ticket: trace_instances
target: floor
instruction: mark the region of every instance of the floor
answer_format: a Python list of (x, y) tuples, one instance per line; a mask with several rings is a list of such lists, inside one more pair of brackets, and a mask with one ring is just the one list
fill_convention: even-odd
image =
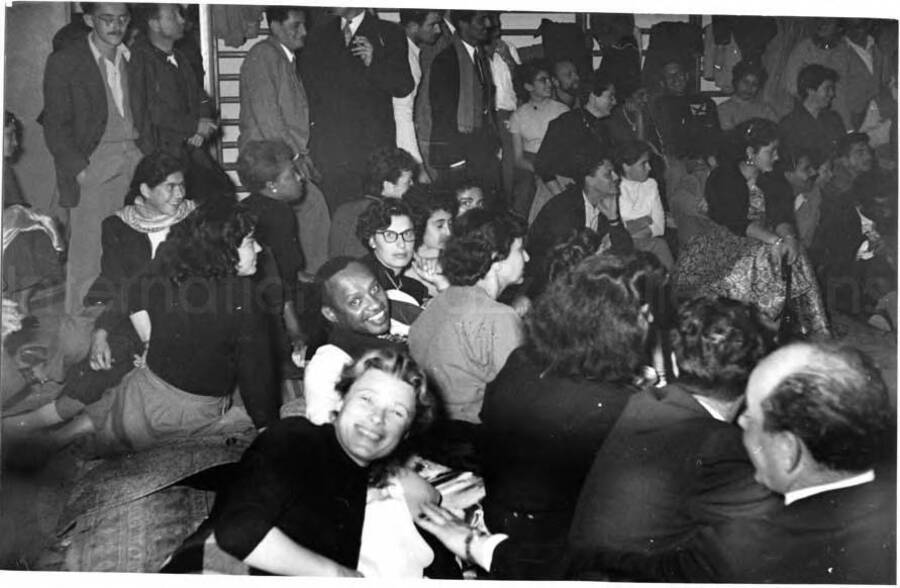
[[(49, 457), (35, 440), (12, 439), (7, 433), (0, 444), (4, 467), (0, 471), (0, 569), (15, 570), (37, 570), (58, 569), (62, 562), (62, 554), (55, 554), (45, 549), (53, 540), (57, 522), (70, 490), (77, 468), (77, 450), (71, 449)], [(872, 356), (881, 370), (890, 389), (893, 403), (896, 407), (897, 387), (897, 343), (895, 334), (880, 332), (869, 326), (846, 317), (837, 317), (836, 324), (844, 333), (840, 340), (862, 349)], [(59, 389), (57, 384), (50, 383), (33, 389), (30, 394), (20, 395), (2, 409), (6, 415), (27, 407), (34, 407), (54, 398)], [(46, 340), (59, 324), (52, 306), (36, 311), (40, 325), (31, 335), (36, 340)]]

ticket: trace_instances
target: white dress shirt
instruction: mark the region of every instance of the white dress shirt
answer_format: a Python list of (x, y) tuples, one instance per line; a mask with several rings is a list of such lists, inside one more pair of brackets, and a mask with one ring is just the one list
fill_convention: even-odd
[[(496, 101), (495, 106), (497, 110), (515, 111), (518, 105), (510, 67), (497, 51), (495, 51), (490, 62), (492, 76), (496, 90)], [(521, 64), (517, 51), (514, 46), (507, 44), (511, 56), (516, 64)]]
[(599, 216), (602, 213), (599, 207), (594, 207), (594, 206), (583, 192), (584, 205), (585, 207), (585, 227), (597, 231)]
[(410, 153), (417, 162), (422, 163), (422, 157), (418, 146), (413, 118), (415, 100), (422, 76), (421, 68), (419, 60), (420, 48), (407, 37), (408, 47), (408, 59), (411, 73), (414, 80), (414, 89), (406, 96), (392, 99), (396, 131), (396, 146)]
[(653, 237), (658, 237), (663, 235), (665, 231), (665, 215), (658, 188), (658, 184), (654, 179), (650, 178), (643, 182), (638, 182), (623, 178), (620, 182), (619, 210), (622, 221), (626, 222), (647, 216), (651, 218), (650, 230)]
[(94, 43), (94, 34), (92, 33), (88, 36), (89, 46), (99, 67), (104, 67), (106, 74), (106, 81), (112, 95), (116, 107), (120, 114), (124, 117), (124, 93), (121, 74), (122, 68), (122, 58), (126, 61), (130, 61), (130, 51), (123, 43), (116, 46), (116, 52), (114, 61), (107, 60)]
[(342, 30), (346, 27), (349, 21), (350, 31), (354, 36), (365, 16), (366, 12), (365, 9), (356, 16), (348, 20), (342, 17), (341, 20)]

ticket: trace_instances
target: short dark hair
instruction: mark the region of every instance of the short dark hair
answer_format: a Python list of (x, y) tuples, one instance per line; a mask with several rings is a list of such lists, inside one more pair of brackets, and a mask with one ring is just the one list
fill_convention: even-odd
[(624, 174), (624, 165), (633, 165), (645, 154), (650, 155), (653, 151), (649, 143), (638, 140), (629, 140), (619, 145), (616, 154), (616, 159), (615, 163), (617, 170), (620, 174)]
[(219, 278), (236, 274), (239, 256), (237, 251), (246, 236), (254, 230), (255, 220), (245, 205), (226, 199), (215, 199), (202, 204), (183, 221), (174, 225), (158, 251), (155, 260), (156, 273), (167, 276), (175, 282), (182, 282), (192, 277), (209, 278)]
[(412, 219), (416, 235), (417, 246), (421, 244), (426, 230), (428, 221), (436, 211), (445, 211), (455, 218), (458, 209), (458, 205), (454, 193), (444, 190), (436, 190), (428, 187), (418, 186), (413, 186), (402, 198), (408, 204), (412, 213)]
[(755, 152), (779, 139), (778, 126), (770, 120), (759, 118), (753, 118), (742, 123), (725, 134), (720, 144), (720, 156), (726, 164), (736, 164), (746, 158), (746, 148), (751, 147)]
[(133, 175), (129, 190), (125, 198), (125, 205), (133, 204), (138, 196), (141, 195), (140, 186), (145, 183), (151, 189), (164, 182), (169, 175), (178, 172), (185, 172), (185, 167), (181, 160), (163, 151), (156, 151), (142, 158), (138, 164)]
[(396, 183), (404, 171), (409, 171), (415, 176), (418, 169), (418, 163), (406, 150), (392, 146), (385, 146), (378, 148), (371, 153), (367, 159), (364, 180), (364, 187), (365, 193), (374, 196), (380, 196), (382, 192), (382, 185), (384, 181)]
[(430, 13), (435, 13), (440, 15), (441, 11), (437, 9), (401, 9), (399, 12), (399, 21), (401, 25), (405, 27), (410, 23), (415, 23), (422, 26)]
[(507, 258), (515, 239), (524, 238), (527, 228), (523, 219), (511, 213), (505, 212), (495, 212), (483, 209), (474, 209), (468, 211), (454, 221), (454, 231), (441, 254), (440, 259), (444, 275), (453, 286), (470, 286), (475, 284), (486, 275), (494, 262)]
[(599, 70), (593, 74), (591, 86), (591, 93), (596, 96), (600, 96), (609, 89), (615, 87), (615, 80), (609, 75)]
[(332, 303), (331, 297), (327, 287), (327, 284), (330, 279), (353, 263), (357, 263), (362, 264), (354, 258), (349, 256), (338, 256), (327, 260), (317, 271), (315, 275), (315, 281), (319, 294), (320, 302), (320, 306)]
[(679, 373), (678, 380), (698, 386), (697, 394), (725, 401), (735, 401), (743, 396), (749, 376), (755, 366), (767, 353), (767, 334), (753, 306), (730, 299), (701, 297), (686, 301), (680, 307), (675, 327), (671, 332), (672, 347), (677, 359)]
[[(159, 19), (161, 7), (169, 4), (153, 3), (135, 3), (131, 8), (133, 24), (138, 30), (146, 33), (148, 29), (150, 20)], [(170, 4), (180, 11), (182, 10), (181, 4)]]
[(380, 231), (386, 230), (391, 224), (393, 216), (406, 216), (413, 220), (412, 212), (407, 204), (400, 199), (392, 198), (381, 198), (371, 203), (359, 217), (356, 226), (356, 236), (367, 250), (370, 249), (369, 242), (370, 238)]
[(803, 158), (808, 159), (811, 165), (816, 165), (816, 160), (815, 155), (810, 148), (801, 146), (792, 146), (787, 145), (779, 147), (779, 157), (775, 165), (777, 170), (781, 170), (781, 173), (795, 171)]
[(252, 192), (259, 192), (265, 189), (267, 181), (275, 181), (286, 165), (293, 160), (294, 154), (291, 148), (282, 140), (274, 140), (270, 141), (250, 141), (241, 148), (237, 162), (237, 169), (242, 185)]
[(839, 77), (837, 71), (819, 64), (811, 64), (802, 68), (797, 75), (797, 92), (801, 101), (806, 100), (808, 92), (817, 90), (825, 81), (829, 80), (836, 83)]
[(525, 87), (525, 84), (532, 84), (540, 72), (544, 72), (551, 76), (552, 72), (548, 62), (543, 59), (533, 59), (525, 62), (515, 69), (515, 90), (524, 101), (528, 100), (529, 94)]
[(645, 256), (604, 254), (587, 256), (573, 269), (557, 277), (537, 300), (526, 320), (529, 350), (548, 372), (563, 376), (610, 381), (630, 380), (645, 358), (644, 351), (649, 325), (641, 319), (642, 307), (647, 301), (647, 289), (659, 285), (659, 263), (648, 265)]
[(294, 6), (268, 5), (264, 10), (267, 22), (271, 28), (272, 22), (283, 23), (290, 17), (290, 13), (295, 12), (303, 14), (306, 20), (307, 15), (305, 7)]
[(845, 157), (849, 155), (850, 150), (854, 145), (862, 143), (868, 147), (870, 139), (867, 133), (859, 132), (852, 132), (841, 136), (837, 141), (836, 150), (838, 156)]
[(606, 162), (615, 165), (615, 158), (614, 154), (611, 150), (604, 148), (597, 148), (584, 152), (576, 152), (573, 156), (573, 163), (576, 173), (575, 182), (579, 187), (583, 187), (584, 183), (584, 178), (595, 173), (598, 168)]
[(479, 11), (471, 10), (451, 10), (449, 16), (449, 20), (454, 27), (458, 29), (462, 21), (468, 22), (470, 23), (471, 21)]
[(739, 81), (748, 75), (753, 75), (758, 79), (760, 89), (763, 88), (768, 78), (768, 74), (764, 67), (757, 61), (753, 60), (742, 60), (735, 65), (732, 71), (732, 84), (736, 87)]
[(789, 431), (800, 438), (816, 462), (832, 470), (852, 472), (860, 472), (871, 468), (888, 455), (895, 442), (893, 431), (895, 418), (885, 383), (879, 371), (870, 358), (858, 349), (845, 345), (818, 343), (812, 345), (811, 353), (805, 364), (784, 378), (761, 404), (764, 417), (763, 428), (771, 432)]

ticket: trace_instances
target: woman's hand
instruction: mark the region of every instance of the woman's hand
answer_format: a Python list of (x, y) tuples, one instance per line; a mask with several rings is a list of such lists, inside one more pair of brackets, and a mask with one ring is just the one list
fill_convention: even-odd
[(800, 250), (799, 243), (793, 235), (787, 235), (779, 239), (773, 250), (777, 259), (787, 258), (788, 263), (793, 264), (797, 258)]
[(90, 359), (89, 364), (92, 370), (98, 371), (111, 369), (112, 363), (111, 351), (107, 339), (107, 331), (104, 329), (96, 329), (92, 335), (90, 352), (89, 357)]
[(437, 258), (425, 258), (416, 256), (413, 261), (413, 267), (422, 279), (435, 287), (439, 293), (449, 287), (449, 282), (442, 272), (439, 262)]

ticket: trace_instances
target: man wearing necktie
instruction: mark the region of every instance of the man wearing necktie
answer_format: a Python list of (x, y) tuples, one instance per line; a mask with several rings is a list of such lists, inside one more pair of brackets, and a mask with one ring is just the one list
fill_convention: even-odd
[(332, 213), (343, 203), (358, 199), (362, 194), (366, 158), (376, 149), (394, 145), (396, 136), (392, 99), (406, 96), (413, 90), (414, 84), (408, 61), (406, 36), (398, 25), (384, 21), (362, 8), (334, 8), (332, 17), (325, 19), (311, 30), (304, 50), (300, 57), (300, 73), (309, 100), (311, 128), (309, 148), (314, 162), (322, 177), (320, 184)]
[(480, 11), (451, 11), (450, 18), (457, 31), (450, 45), (435, 57), (429, 73), (430, 78), (428, 88), (431, 111), (430, 161), (438, 176), (459, 175), (476, 179), (488, 190), (495, 190), (501, 182), (498, 156), (499, 140), (494, 102), (495, 89), (490, 66), (484, 51), (489, 23), (487, 13)]

